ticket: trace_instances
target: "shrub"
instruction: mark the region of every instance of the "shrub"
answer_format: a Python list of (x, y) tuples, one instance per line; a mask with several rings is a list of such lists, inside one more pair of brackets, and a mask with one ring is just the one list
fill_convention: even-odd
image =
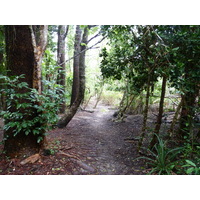
[(200, 167), (196, 166), (198, 165), (196, 164), (190, 160), (185, 160), (186, 164), (181, 167), (184, 167), (185, 169), (186, 174), (191, 175), (200, 175)]
[[(1, 112), (1, 116), (7, 121), (4, 127), (4, 130), (13, 129), (13, 134), (14, 136), (21, 132), (27, 135), (31, 133), (35, 135), (45, 132), (53, 126), (58, 120), (57, 115), (61, 101), (60, 92), (57, 91), (63, 89), (59, 85), (46, 81), (43, 83), (47, 86), (48, 85), (47, 89), (40, 94), (34, 89), (28, 87), (28, 84), (25, 82), (21, 82), (20, 79), (23, 78), (23, 75), (19, 76), (13, 77), (1, 76), (0, 75), (0, 79), (3, 79), (4, 84), (8, 87), (1, 89), (1, 93), (4, 93), (6, 96), (6, 101), (7, 109)], [(22, 89), (27, 92), (21, 93), (19, 92), (19, 89)], [(41, 141), (42, 137), (38, 137), (38, 143)], [(37, 115), (34, 114), (36, 111)], [(32, 117), (30, 121), (30, 116)], [(40, 124), (40, 126), (36, 125)]]
[(121, 92), (113, 91), (112, 91), (107, 90), (103, 92), (101, 96), (101, 99), (104, 104), (114, 106), (118, 106), (122, 97), (122, 93)]

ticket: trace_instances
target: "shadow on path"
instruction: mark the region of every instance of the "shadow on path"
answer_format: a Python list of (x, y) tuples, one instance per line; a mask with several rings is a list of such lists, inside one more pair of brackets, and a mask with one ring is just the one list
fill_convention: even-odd
[(41, 159), (35, 163), (28, 163), (24, 165), (20, 165), (21, 160), (20, 158), (10, 159), (0, 154), (0, 174), (40, 174), (44, 175), (48, 174), (63, 175), (71, 174), (80, 175), (88, 174), (101, 175), (126, 175), (147, 174), (144, 161), (140, 160), (133, 160), (139, 156), (136, 150), (137, 146), (137, 142), (128, 142), (124, 139), (136, 137), (140, 134), (140, 132), (142, 121), (142, 116), (138, 115), (132, 116), (131, 115), (126, 118), (125, 122), (113, 122), (113, 114), (115, 111), (110, 107), (99, 103), (96, 109), (93, 109), (94, 101), (91, 101), (90, 105), (86, 108), (89, 110), (93, 110), (93, 113), (82, 111), (77, 112), (74, 118), (70, 122), (66, 128), (62, 129), (55, 129), (49, 132), (47, 137), (48, 145), (47, 149), (51, 150), (51, 155), (46, 155), (41, 152)]

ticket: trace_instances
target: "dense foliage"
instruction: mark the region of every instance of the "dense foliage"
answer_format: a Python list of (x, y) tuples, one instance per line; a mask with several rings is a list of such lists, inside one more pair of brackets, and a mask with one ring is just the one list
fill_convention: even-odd
[[(159, 154), (163, 142), (154, 134), (159, 134), (164, 110), (166, 90), (171, 90), (171, 94), (175, 95), (180, 99), (174, 99), (179, 102), (180, 106), (176, 105), (177, 109), (171, 128), (174, 126), (177, 119), (178, 113), (180, 113), (179, 124), (179, 132), (177, 129), (175, 136), (183, 139), (182, 145), (186, 153), (182, 156), (186, 159), (192, 152), (196, 155), (197, 163), (199, 159), (194, 143), (198, 146), (199, 132), (199, 103), (200, 81), (200, 65), (199, 61), (200, 49), (200, 26), (129, 26), (125, 25), (121, 26), (116, 25), (112, 26), (101, 26), (102, 33), (108, 37), (108, 42), (106, 47), (102, 51), (100, 56), (102, 57), (101, 65), (101, 69), (104, 79), (121, 80), (124, 84), (124, 96), (120, 105), (120, 116), (124, 114), (129, 104), (136, 104), (139, 95), (145, 105), (141, 111), (144, 116), (143, 126), (138, 148), (140, 149), (144, 138), (151, 134), (153, 138), (150, 144), (150, 148), (152, 148)], [(157, 83), (162, 80), (159, 103), (157, 120), (155, 128), (153, 131), (148, 130), (147, 121), (150, 104), (157, 88)], [(193, 162), (187, 161), (187, 166), (191, 165), (197, 167)], [(160, 165), (157, 161), (155, 168), (156, 171)], [(146, 94), (144, 99), (144, 92)], [(123, 101), (128, 103), (123, 103)]]
[[(1, 81), (3, 78), (6, 88), (0, 90), (1, 94), (2, 92), (6, 97), (6, 101), (7, 109), (1, 112), (1, 117), (3, 117), (5, 121), (9, 121), (4, 125), (4, 130), (13, 129), (13, 135), (16, 136), (19, 132), (23, 131), (25, 135), (32, 134), (36, 135), (42, 132), (45, 134), (47, 130), (48, 130), (55, 126), (58, 119), (57, 113), (58, 113), (60, 101), (62, 101), (60, 93), (58, 93), (58, 90), (61, 90), (61, 87), (54, 82), (45, 81), (44, 86), (49, 89), (45, 89), (40, 95), (35, 89), (29, 88), (26, 82), (20, 82), (24, 75), (17, 77), (13, 77), (1, 76), (0, 79)], [(19, 93), (18, 90), (23, 88), (28, 91), (25, 93)], [(38, 144), (42, 138), (38, 136)], [(13, 105), (17, 108), (13, 111)], [(42, 124), (41, 126), (37, 126), (37, 124)], [(35, 112), (38, 114), (35, 117)], [(26, 118), (30, 118), (32, 116), (31, 120)], [(23, 101), (26, 100), (26, 102)]]
[[(84, 85), (85, 96), (79, 101), (86, 107), (91, 98), (95, 96), (97, 100), (95, 108), (100, 100), (107, 104), (111, 104), (118, 107), (117, 117), (115, 121), (123, 121), (126, 113), (139, 114), (143, 114), (143, 121), (141, 133), (138, 144), (139, 153), (144, 145), (144, 139), (148, 137), (148, 144), (150, 155), (148, 159), (152, 168), (152, 173), (167, 174), (175, 173), (199, 174), (200, 160), (199, 154), (200, 120), (200, 63), (199, 59), (200, 51), (200, 26), (182, 26), (176, 25), (170, 26), (160, 25), (112, 25), (98, 26), (80, 25), (80, 36), (78, 44), (79, 52), (75, 52), (76, 36), (75, 30), (77, 26), (71, 25), (67, 25), (64, 43), (66, 46), (62, 51), (67, 55), (63, 62), (59, 63), (58, 55), (59, 49), (58, 40), (59, 26), (51, 24), (48, 28), (48, 43), (43, 57), (41, 70), (42, 78), (42, 93), (28, 87), (27, 83), (23, 82), (23, 75), (19, 76), (11, 77), (6, 76), (6, 51), (4, 26), (0, 26), (0, 73), (1, 115), (7, 122), (3, 130), (13, 130), (13, 136), (23, 131), (25, 135), (32, 134), (36, 135), (40, 132), (46, 133), (46, 131), (57, 123), (61, 105), (64, 103), (67, 109), (73, 106), (69, 104), (73, 93), (72, 83), (75, 79), (73, 76), (73, 66), (76, 58), (82, 60), (82, 68), (78, 65), (76, 66), (78, 70), (83, 70), (84, 74), (79, 74), (77, 80), (82, 78), (83, 82), (79, 83), (80, 88)], [(161, 131), (161, 126), (168, 111), (174, 111), (174, 116), (169, 130)], [(150, 129), (147, 125), (148, 118), (150, 111), (154, 112), (157, 118), (154, 129)], [(38, 112), (32, 120), (26, 120), (26, 116), (33, 115), (33, 112)], [(174, 145), (174, 149), (167, 145), (174, 140), (180, 141)], [(101, 47), (97, 46), (106, 37), (106, 42)], [(20, 89), (24, 89), (25, 93), (19, 93)], [(61, 75), (65, 81), (61, 84)], [(177, 162), (177, 155), (182, 158)], [(91, 51), (96, 52), (90, 56)], [(11, 109), (14, 104), (16, 109)], [(60, 67), (64, 62), (64, 68)], [(42, 138), (38, 138), (39, 143)]]

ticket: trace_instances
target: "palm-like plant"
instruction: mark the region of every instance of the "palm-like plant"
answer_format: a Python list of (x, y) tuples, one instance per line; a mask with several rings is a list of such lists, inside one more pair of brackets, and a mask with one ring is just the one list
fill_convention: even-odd
[(166, 143), (156, 135), (158, 139), (158, 143), (155, 144), (153, 150), (148, 149), (150, 156), (148, 157), (140, 157), (140, 159), (145, 159), (151, 161), (148, 163), (152, 166), (152, 170), (148, 173), (150, 174), (157, 173), (155, 174), (164, 175), (168, 175), (172, 174), (174, 168), (179, 161), (175, 159), (177, 155), (182, 149), (182, 147), (175, 148), (173, 149), (169, 149), (166, 147)]

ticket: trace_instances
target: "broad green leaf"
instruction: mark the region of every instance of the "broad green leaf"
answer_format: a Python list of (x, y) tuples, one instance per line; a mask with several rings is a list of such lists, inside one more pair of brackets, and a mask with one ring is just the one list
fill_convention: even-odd
[(196, 164), (189, 160), (186, 160), (186, 162), (192, 166), (196, 167)]
[(188, 169), (187, 169), (186, 173), (189, 174), (191, 174), (194, 170), (194, 168), (192, 167)]

